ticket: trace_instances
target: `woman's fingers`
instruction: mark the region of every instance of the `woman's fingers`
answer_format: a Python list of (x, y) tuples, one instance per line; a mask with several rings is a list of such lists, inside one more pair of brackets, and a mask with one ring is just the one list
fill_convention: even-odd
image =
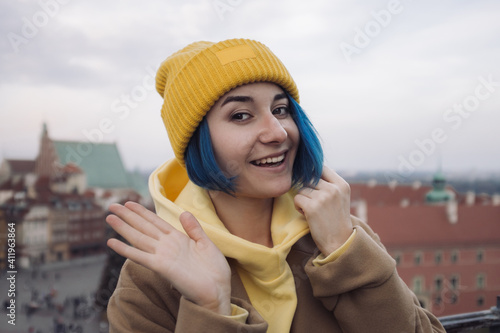
[(350, 194), (350, 187), (348, 183), (337, 173), (333, 170), (325, 166), (324, 166), (323, 170), (322, 179), (324, 179), (327, 184), (323, 184), (322, 186), (324, 186), (328, 184), (328, 183), (336, 185), (341, 192)]
[[(133, 246), (150, 253), (154, 252), (153, 240), (159, 241), (162, 233), (166, 235), (173, 233), (177, 233), (177, 230), (158, 216), (141, 205), (133, 202), (127, 202), (124, 206), (117, 204), (111, 205), (109, 209), (115, 215), (110, 215), (106, 220), (112, 227), (116, 231), (131, 243)], [(190, 212), (183, 212), (179, 218), (182, 225), (188, 236), (196, 242), (207, 237), (196, 218)]]
[(143, 206), (137, 203), (129, 201), (130, 202), (125, 203), (124, 207), (128, 208), (130, 210), (140, 216), (145, 220), (151, 222), (159, 230), (166, 234), (176, 230), (176, 229), (162, 219), (157, 215)]
[(146, 267), (150, 268), (151, 264), (151, 260), (152, 258), (150, 254), (128, 245), (116, 239), (111, 238), (107, 241), (107, 245), (118, 254), (135, 262)]
[(123, 221), (135, 229), (145, 234), (154, 239), (158, 240), (159, 232), (158, 228), (153, 224), (148, 221), (135, 212), (131, 210), (127, 207), (117, 204), (112, 204), (109, 208), (109, 210)]
[(144, 251), (150, 253), (154, 252), (156, 238), (151, 237), (146, 233), (142, 231), (149, 228), (142, 227), (139, 231), (134, 225), (128, 223), (118, 216), (114, 215), (109, 215), (106, 219), (106, 221), (116, 232), (122, 236), (131, 244), (135, 247)]
[(339, 179), (340, 177), (336, 172), (324, 165), (321, 178), (328, 182), (332, 183)]
[(173, 227), (155, 214), (139, 204), (132, 202), (128, 202), (123, 206), (118, 204), (114, 204), (109, 207), (110, 211), (134, 228), (154, 239), (159, 240), (161, 233), (168, 234), (176, 230)]
[[(172, 233), (177, 234), (177, 230), (154, 213), (137, 203), (132, 202), (128, 202), (124, 205), (114, 204), (109, 207), (110, 211), (115, 215), (109, 215), (106, 220), (114, 230), (120, 234), (135, 247), (149, 253), (154, 253), (155, 247), (154, 241), (160, 240), (162, 234), (167, 235)], [(196, 218), (190, 212), (183, 212), (179, 218), (182, 225), (188, 236), (196, 242), (207, 237)]]
[(187, 235), (179, 231), (150, 211), (138, 204), (129, 202), (124, 205), (114, 205), (109, 209), (113, 214), (108, 216), (106, 220), (112, 228), (130, 242), (131, 246), (113, 238), (108, 241), (108, 246), (119, 254), (159, 274), (171, 283), (183, 295), (197, 304), (221, 313), (230, 314), (230, 280), (231, 272), (226, 259), (220, 251), (209, 239), (196, 219), (191, 213), (185, 212), (180, 215), (179, 219)]
[(326, 256), (342, 245), (352, 232), (352, 223), (350, 219), (350, 189), (349, 184), (334, 171), (325, 166), (323, 170), (322, 176), (317, 185), (313, 188), (304, 188), (300, 190), (294, 199), (296, 209), (305, 216), (309, 225), (313, 239), (320, 250)]
[(315, 187), (304, 187), (298, 191), (298, 195), (299, 194), (306, 197), (311, 199), (315, 197), (321, 190), (332, 191), (337, 191), (341, 193), (346, 193), (350, 194), (350, 187), (348, 183), (334, 171), (325, 166), (324, 165), (323, 172), (321, 178), (318, 183)]

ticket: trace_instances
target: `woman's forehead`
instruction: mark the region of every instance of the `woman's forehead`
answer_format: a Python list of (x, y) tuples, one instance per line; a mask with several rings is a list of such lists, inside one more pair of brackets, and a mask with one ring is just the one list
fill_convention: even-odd
[(250, 83), (236, 87), (231, 90), (224, 95), (226, 95), (234, 93), (258, 91), (268, 90), (272, 91), (283, 92), (283, 90), (281, 87), (274, 83), (268, 82), (256, 82), (254, 83)]
[(279, 86), (273, 83), (263, 82), (259, 82), (255, 83), (251, 83), (247, 84), (234, 88), (222, 96), (215, 104), (220, 105), (224, 103), (229, 97), (236, 96), (249, 96), (247, 97), (258, 96), (264, 94), (268, 95), (273, 97), (278, 94), (285, 94), (284, 90)]

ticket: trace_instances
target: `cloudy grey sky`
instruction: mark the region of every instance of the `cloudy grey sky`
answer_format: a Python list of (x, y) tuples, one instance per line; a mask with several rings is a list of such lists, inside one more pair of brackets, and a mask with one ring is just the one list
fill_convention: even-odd
[(298, 83), (302, 105), (318, 129), (324, 145), (328, 165), (339, 170), (391, 170), (403, 176), (419, 171), (435, 170), (441, 161), (443, 169), (476, 172), (500, 170), (500, 16), (500, 2), (493, 0), (466, 1), (388, 0), (365, 1), (293, 0), (194, 0), (108, 1), (86, 0), (14, 0), (0, 2), (0, 158), (35, 158), (43, 121), (47, 123), (51, 137), (60, 140), (78, 140), (88, 142), (117, 142), (127, 168), (151, 169), (173, 156), (160, 116), (161, 98), (153, 89), (153, 76), (158, 65), (169, 55), (191, 42), (201, 40), (216, 41), (237, 37), (256, 39), (266, 44), (281, 58)]

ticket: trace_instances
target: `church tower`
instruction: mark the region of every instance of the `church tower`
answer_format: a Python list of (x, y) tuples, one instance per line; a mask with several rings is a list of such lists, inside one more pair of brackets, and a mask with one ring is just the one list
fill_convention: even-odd
[(58, 155), (57, 155), (54, 144), (49, 136), (47, 126), (45, 122), (42, 128), (42, 132), (40, 140), (40, 146), (38, 155), (35, 161), (35, 173), (38, 177), (42, 177), (52, 179), (57, 175), (57, 167), (59, 163)]

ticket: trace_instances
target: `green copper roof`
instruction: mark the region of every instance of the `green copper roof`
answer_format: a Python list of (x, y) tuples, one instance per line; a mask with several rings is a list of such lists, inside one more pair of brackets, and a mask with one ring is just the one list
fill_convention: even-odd
[(128, 179), (129, 183), (133, 189), (134, 189), (144, 198), (149, 197), (149, 192), (148, 181), (149, 175), (145, 175), (138, 172), (139, 171), (136, 171), (132, 172), (128, 172)]
[(444, 190), (439, 190), (433, 189), (426, 194), (426, 201), (431, 203), (442, 202), (450, 201), (452, 197), (450, 193), (448, 191)]
[(87, 179), (88, 187), (111, 188), (130, 188), (129, 180), (127, 172), (124, 167), (116, 144), (112, 143), (101, 143), (95, 144), (88, 142), (60, 141), (53, 141), (60, 163), (64, 165), (71, 163), (77, 164), (85, 172)]
[(450, 191), (446, 190), (446, 180), (442, 172), (438, 171), (434, 176), (432, 181), (433, 189), (426, 194), (426, 201), (431, 203), (444, 202), (450, 201), (453, 197)]

